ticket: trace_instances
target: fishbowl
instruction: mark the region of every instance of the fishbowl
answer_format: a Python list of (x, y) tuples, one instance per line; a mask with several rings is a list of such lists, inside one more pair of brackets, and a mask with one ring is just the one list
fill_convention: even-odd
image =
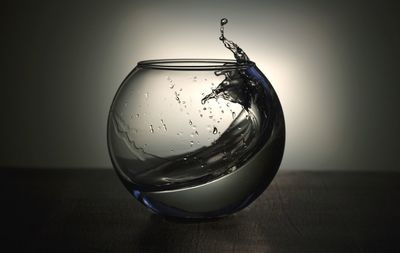
[(241, 210), (257, 198), (268, 186), (278, 170), (283, 155), (285, 143), (285, 125), (282, 109), (277, 95), (267, 78), (237, 45), (225, 38), (223, 27), (228, 21), (224, 18), (221, 22), (221, 39), (226, 47), (234, 53), (235, 60), (210, 59), (169, 59), (141, 61), (137, 65), (125, 79), (116, 93), (109, 112), (107, 135), (108, 147), (112, 162), (119, 177), (131, 194), (147, 207), (156, 213), (166, 217), (184, 219), (205, 219), (225, 216)]

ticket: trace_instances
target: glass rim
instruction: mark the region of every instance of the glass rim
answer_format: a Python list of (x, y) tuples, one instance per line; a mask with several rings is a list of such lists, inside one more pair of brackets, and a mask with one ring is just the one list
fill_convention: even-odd
[(241, 69), (245, 69), (251, 67), (255, 65), (255, 63), (251, 61), (248, 61), (244, 63), (239, 63), (235, 60), (229, 59), (217, 59), (187, 58), (182, 58), (180, 59), (160, 59), (139, 61), (137, 65), (143, 68), (157, 69), (174, 70), (218, 70)]

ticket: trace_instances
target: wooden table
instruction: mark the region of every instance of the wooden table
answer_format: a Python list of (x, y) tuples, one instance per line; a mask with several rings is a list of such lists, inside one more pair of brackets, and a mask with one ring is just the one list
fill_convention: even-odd
[(1, 242), (2, 252), (266, 252), (270, 253), (281, 252), (400, 252), (400, 173), (374, 172), (280, 172), (266, 191), (249, 207), (233, 216), (208, 222), (196, 223), (182, 223), (165, 220), (151, 213), (140, 204), (127, 192), (111, 169), (4, 169), (0, 170), (1, 180), (0, 190), (1, 210)]

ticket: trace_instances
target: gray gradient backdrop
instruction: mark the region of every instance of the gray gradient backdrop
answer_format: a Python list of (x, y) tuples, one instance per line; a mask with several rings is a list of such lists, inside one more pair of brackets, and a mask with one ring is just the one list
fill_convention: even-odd
[(296, 1), (120, 1), (31, 1), (2, 4), (1, 13), (1, 137), (0, 167), (111, 167), (106, 145), (106, 124), (108, 109), (119, 84), (140, 59), (191, 57), (212, 58), (233, 58), (219, 41), (219, 19), (226, 16), (229, 20), (225, 35), (239, 44), (270, 80), (281, 99), (287, 123), (287, 143), (282, 169), (339, 170), (400, 170), (399, 141), (400, 120), (399, 115), (399, 66), (400, 46), (398, 7), (389, 3), (358, 1)]

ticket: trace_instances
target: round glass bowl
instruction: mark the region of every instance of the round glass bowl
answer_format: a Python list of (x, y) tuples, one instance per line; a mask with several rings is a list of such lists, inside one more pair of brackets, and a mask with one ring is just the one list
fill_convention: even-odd
[(253, 62), (239, 63), (230, 60), (186, 59), (174, 59), (170, 60), (155, 60), (139, 62), (135, 69), (128, 75), (119, 88), (111, 105), (108, 121), (108, 147), (115, 170), (126, 187), (141, 203), (160, 215), (177, 218), (200, 219), (220, 217), (233, 213), (247, 206), (265, 190), (278, 170), (283, 155), (285, 140), (285, 129), (283, 113), (279, 100), (270, 83)]

